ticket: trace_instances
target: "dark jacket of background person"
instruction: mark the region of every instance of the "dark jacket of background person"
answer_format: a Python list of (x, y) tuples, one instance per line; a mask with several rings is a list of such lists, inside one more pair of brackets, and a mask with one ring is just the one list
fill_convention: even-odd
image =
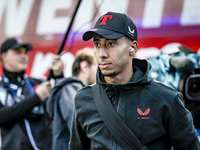
[(74, 77), (69, 77), (71, 78), (64, 78), (57, 81), (56, 85), (52, 90), (50, 95), (47, 101), (47, 111), (51, 118), (53, 118), (53, 144), (52, 149), (56, 150), (64, 150), (68, 149), (68, 144), (70, 137), (70, 133), (72, 120), (74, 103), (74, 99), (76, 92), (84, 86), (84, 85), (79, 79)]
[[(151, 64), (151, 69), (149, 73), (150, 76), (156, 80), (165, 84), (173, 88), (174, 88), (183, 94), (185, 107), (190, 111), (193, 117), (194, 124), (197, 129), (200, 129), (200, 71), (200, 54), (196, 53), (188, 47), (182, 45), (180, 46), (175, 46), (164, 49), (157, 57), (152, 58), (148, 59)], [(191, 80), (188, 79), (190, 75), (196, 75), (196, 77)]]
[[(133, 69), (135, 73), (129, 82), (125, 84), (110, 84), (106, 83), (99, 68), (97, 72), (97, 84), (102, 85), (104, 88), (110, 100), (117, 112), (120, 116), (145, 146), (147, 146), (149, 150), (171, 150), (173, 145), (173, 150), (199, 150), (200, 147), (196, 132), (194, 127), (191, 115), (184, 107), (182, 99), (182, 94), (171, 88), (162, 84), (162, 83), (153, 81), (148, 75), (150, 68), (150, 64), (145, 60), (133, 59)], [(87, 86), (78, 92), (75, 98), (75, 111), (73, 123), (71, 140), (69, 146), (70, 150), (84, 150), (95, 149), (114, 150), (114, 149), (123, 150), (122, 149), (113, 137), (105, 125), (97, 109), (93, 99), (91, 86)]]
[(57, 82), (54, 88), (53, 88), (47, 101), (47, 111), (53, 121), (52, 125), (53, 133), (52, 142), (53, 140), (52, 150), (68, 150), (68, 145), (70, 137), (71, 126), (74, 108), (74, 99), (76, 92), (86, 85), (88, 85), (93, 84), (96, 80), (97, 63), (96, 62), (94, 58), (93, 48), (86, 47), (86, 48), (79, 50), (76, 54), (75, 59), (73, 63), (72, 69), (72, 73), (73, 77), (64, 78), (59, 80), (57, 80)]
[[(25, 117), (29, 122), (31, 130), (35, 143), (37, 143), (37, 147), (41, 150), (49, 150), (51, 147), (51, 124), (50, 120), (44, 111), (44, 102), (41, 106), (41, 101), (37, 95), (32, 93), (32, 90), (43, 81), (31, 78), (24, 78), (25, 84), (21, 86), (23, 87), (22, 93), (25, 97), (22, 102), (18, 103), (14, 102), (13, 98), (11, 95), (11, 91), (9, 87), (5, 76), (3, 76), (0, 81), (0, 92), (1, 96), (0, 107), (0, 124), (1, 130), (0, 128), (2, 139), (2, 150), (13, 150), (11, 149), (20, 150), (31, 150), (33, 149), (28, 137), (27, 132), (24, 121)], [(2, 98), (3, 96), (6, 97), (5, 102)], [(9, 107), (13, 104), (15, 104), (11, 107)], [(32, 110), (32, 112), (29, 111)]]

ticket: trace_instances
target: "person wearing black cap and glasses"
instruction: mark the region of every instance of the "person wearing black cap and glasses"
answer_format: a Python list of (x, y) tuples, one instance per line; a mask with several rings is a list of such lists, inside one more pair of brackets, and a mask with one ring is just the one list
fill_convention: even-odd
[[(45, 102), (50, 93), (51, 87), (50, 82), (32, 78), (28, 78), (25, 74), (26, 69), (28, 64), (28, 57), (27, 53), (33, 50), (32, 44), (24, 43), (20, 40), (16, 38), (10, 38), (5, 41), (1, 46), (1, 57), (3, 72), (4, 73), (2, 77), (0, 77), (0, 150), (13, 150), (11, 149), (19, 150), (51, 150), (51, 122), (46, 115), (44, 105), (45, 107)], [(62, 62), (59, 56), (55, 56), (51, 67), (55, 77), (62, 77)]]
[(77, 92), (75, 99), (75, 110), (73, 120), (72, 131), (69, 146), (69, 150), (87, 150), (92, 149), (115, 150), (129, 149), (134, 150), (182, 150), (200, 150), (200, 144), (193, 123), (191, 115), (184, 107), (181, 93), (159, 82), (155, 82), (148, 74), (151, 67), (147, 60), (134, 58), (133, 57), (138, 48), (137, 28), (130, 18), (125, 14), (113, 12), (108, 12), (98, 19), (93, 29), (84, 33), (83, 40), (86, 41), (93, 38), (94, 50), (95, 57), (98, 64), (98, 68), (96, 78), (96, 84), (84, 88)]

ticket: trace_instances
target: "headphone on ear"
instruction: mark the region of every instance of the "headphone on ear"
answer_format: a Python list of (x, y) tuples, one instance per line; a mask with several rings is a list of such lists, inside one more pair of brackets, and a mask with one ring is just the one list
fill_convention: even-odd
[(131, 48), (130, 52), (133, 53), (131, 52), (135, 52), (135, 49), (133, 48)]

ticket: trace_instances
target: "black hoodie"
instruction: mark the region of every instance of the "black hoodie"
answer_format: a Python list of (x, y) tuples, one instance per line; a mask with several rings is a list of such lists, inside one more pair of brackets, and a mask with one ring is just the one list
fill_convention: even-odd
[[(132, 78), (127, 84), (107, 84), (99, 68), (97, 72), (97, 84), (102, 85), (104, 88), (113, 106), (121, 117), (144, 145), (148, 147), (149, 150), (171, 150), (173, 145), (173, 150), (200, 150), (200, 145), (193, 123), (191, 115), (184, 107), (181, 93), (159, 82), (155, 82), (148, 75), (150, 68), (150, 64), (145, 60), (141, 60), (134, 58), (133, 63), (134, 76)], [(87, 86), (78, 92), (75, 98), (75, 111), (72, 129), (72, 134), (70, 145), (70, 150), (94, 149), (115, 150), (122, 150), (122, 149), (113, 137), (103, 122), (98, 112), (93, 99), (91, 86)]]

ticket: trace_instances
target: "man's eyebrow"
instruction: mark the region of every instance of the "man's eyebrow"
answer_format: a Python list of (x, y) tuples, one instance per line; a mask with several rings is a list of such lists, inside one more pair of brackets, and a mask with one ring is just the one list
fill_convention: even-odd
[(93, 42), (98, 41), (100, 41), (98, 38), (94, 37), (93, 40)]
[(109, 41), (117, 41), (119, 39), (106, 39)]

